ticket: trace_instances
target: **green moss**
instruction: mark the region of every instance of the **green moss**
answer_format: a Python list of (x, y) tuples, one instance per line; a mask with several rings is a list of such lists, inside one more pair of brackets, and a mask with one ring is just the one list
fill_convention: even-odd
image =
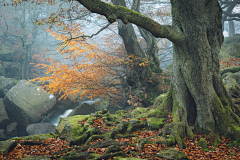
[(147, 119), (148, 128), (149, 127), (152, 129), (158, 129), (163, 127), (163, 121), (167, 119), (164, 118), (151, 117)]
[(47, 133), (49, 134), (44, 134), (32, 135), (21, 137), (17, 137), (9, 139), (8, 140), (8, 141), (15, 140), (21, 140), (19, 139), (26, 140), (45, 140), (49, 138), (55, 138), (58, 136), (56, 134), (52, 133)]
[(202, 138), (200, 138), (199, 141), (198, 145), (202, 147), (202, 149), (207, 149), (208, 146), (206, 141)]

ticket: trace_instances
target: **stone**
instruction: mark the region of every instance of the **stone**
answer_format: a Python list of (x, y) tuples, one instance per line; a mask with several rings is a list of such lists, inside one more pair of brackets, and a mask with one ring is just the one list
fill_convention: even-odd
[(177, 149), (165, 149), (167, 150), (160, 151), (158, 155), (159, 158), (163, 158), (171, 160), (189, 160), (187, 156), (184, 152), (176, 150)]
[(10, 120), (6, 111), (4, 103), (2, 98), (0, 98), (0, 129), (5, 129), (6, 127), (10, 122)]
[(54, 134), (55, 132), (56, 125), (55, 127), (53, 124), (49, 123), (33, 123), (35, 124), (31, 124), (27, 126), (26, 131), (27, 131), (29, 135), (41, 134), (45, 134), (53, 132)]
[(12, 78), (7, 78), (3, 76), (0, 76), (0, 98), (4, 98), (4, 97), (7, 93), (17, 82), (18, 81)]
[(11, 123), (7, 125), (7, 130), (6, 128), (7, 136), (12, 137), (18, 136), (17, 135), (17, 122), (11, 122)]
[(37, 86), (31, 83), (26, 84), (27, 80), (20, 80), (16, 85), (9, 90), (4, 98), (4, 102), (6, 106), (6, 110), (9, 116), (13, 118), (18, 124), (22, 129), (26, 128), (29, 124), (36, 123), (40, 122), (43, 118), (45, 116), (51, 112), (53, 107), (56, 103), (56, 99), (54, 95), (48, 93), (44, 90), (43, 89), (40, 93), (40, 88)]
[(79, 136), (73, 131), (77, 132), (83, 128), (82, 124), (79, 124), (78, 122), (88, 118), (91, 116), (89, 115), (75, 115), (77, 116), (68, 117), (64, 117), (60, 118), (60, 121), (56, 128), (56, 134), (58, 134), (60, 139), (66, 140), (69, 141), (73, 140), (76, 136)]
[(68, 116), (69, 117), (76, 115), (87, 115), (93, 113), (97, 111), (95, 108), (90, 105), (86, 103), (84, 103), (74, 109)]
[(2, 141), (7, 140), (7, 137), (5, 132), (4, 129), (0, 129), (0, 141)]
[(163, 93), (165, 94), (161, 94), (154, 100), (153, 107), (154, 108), (155, 108), (159, 107), (162, 103), (167, 94), (168, 93)]

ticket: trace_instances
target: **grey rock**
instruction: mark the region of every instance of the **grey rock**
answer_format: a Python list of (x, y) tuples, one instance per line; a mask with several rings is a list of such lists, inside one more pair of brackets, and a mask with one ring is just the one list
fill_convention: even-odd
[(29, 135), (42, 134), (51, 133), (51, 132), (55, 133), (55, 128), (57, 127), (50, 123), (34, 123), (36, 124), (31, 124), (27, 126), (26, 131), (27, 131)]
[(68, 116), (69, 117), (76, 115), (87, 115), (93, 113), (97, 111), (95, 108), (90, 105), (86, 103), (84, 103), (74, 109)]
[(160, 151), (158, 155), (159, 158), (164, 158), (170, 160), (189, 160), (189, 159), (184, 152), (179, 151), (175, 149), (165, 149), (167, 150)]
[(0, 127), (1, 129), (5, 129), (6, 127), (10, 122), (10, 120), (7, 113), (5, 109), (5, 106), (2, 98), (0, 98)]
[(26, 84), (27, 80), (20, 80), (15, 86), (10, 89), (4, 98), (4, 102), (6, 106), (6, 110), (9, 116), (14, 118), (14, 122), (15, 120), (17, 122), (19, 126), (24, 127), (29, 126), (28, 125), (33, 123), (37, 123), (41, 121), (43, 117), (50, 113), (53, 107), (56, 103), (56, 99), (54, 95), (49, 94), (44, 90), (43, 89), (40, 93), (40, 88), (37, 86), (31, 83)]
[(7, 140), (7, 137), (5, 132), (4, 129), (0, 129), (0, 141), (2, 141)]
[(4, 98), (4, 97), (11, 88), (15, 85), (17, 80), (16, 80), (12, 78), (7, 78), (3, 76), (0, 76), (0, 98)]
[(17, 122), (11, 122), (11, 123), (7, 125), (7, 130), (6, 128), (7, 136), (12, 137), (18, 136), (17, 135)]

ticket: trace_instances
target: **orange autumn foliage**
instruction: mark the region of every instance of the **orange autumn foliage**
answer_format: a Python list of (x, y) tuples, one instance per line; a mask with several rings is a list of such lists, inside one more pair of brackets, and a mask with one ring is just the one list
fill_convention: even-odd
[[(69, 95), (77, 95), (80, 91), (80, 99), (83, 99), (85, 97), (93, 99), (97, 98), (101, 98), (103, 96), (106, 98), (119, 98), (119, 95), (121, 95), (121, 91), (120, 87), (121, 83), (117, 75), (121, 72), (121, 66), (127, 62), (126, 58), (121, 58), (114, 55), (106, 52), (100, 51), (96, 44), (91, 44), (91, 42), (87, 42), (84, 38), (78, 36), (85, 34), (84, 33), (78, 24), (72, 24), (72, 26), (65, 24), (62, 31), (58, 33), (56, 33), (49, 29), (48, 32), (53, 35), (55, 39), (62, 41), (62, 43), (57, 50), (62, 54), (60, 55), (66, 55), (66, 59), (71, 60), (72, 64), (62, 64), (53, 60), (52, 58), (48, 58), (51, 65), (42, 64), (38, 64), (36, 65), (47, 69), (46, 77), (32, 79), (31, 81), (36, 81), (44, 83), (46, 81), (51, 82), (47, 85), (43, 86), (49, 93), (61, 93), (63, 90), (64, 94), (58, 99), (66, 98)], [(71, 37), (60, 33), (67, 33), (71, 33)]]

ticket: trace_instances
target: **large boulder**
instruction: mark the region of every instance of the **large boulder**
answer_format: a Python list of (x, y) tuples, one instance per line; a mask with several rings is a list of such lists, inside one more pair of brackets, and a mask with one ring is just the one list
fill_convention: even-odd
[(5, 106), (2, 98), (0, 98), (0, 129), (5, 129), (6, 127), (10, 122), (10, 120), (7, 113), (5, 109)]
[(4, 97), (7, 93), (17, 82), (18, 81), (12, 78), (7, 78), (3, 76), (0, 76), (0, 98), (4, 98)]
[(74, 109), (68, 116), (69, 117), (76, 115), (87, 115), (93, 113), (97, 111), (95, 108), (90, 105), (86, 103), (84, 103)]
[(50, 123), (34, 123), (36, 124), (31, 124), (27, 126), (26, 131), (27, 131), (29, 135), (42, 134), (51, 133), (51, 132), (55, 133), (55, 128), (57, 127)]
[(17, 122), (19, 126), (24, 127), (26, 128), (29, 124), (36, 123), (40, 122), (44, 116), (50, 113), (53, 107), (56, 103), (56, 99), (52, 94), (48, 94), (45, 90), (40, 91), (39, 87), (31, 83), (26, 84), (27, 80), (21, 80), (13, 87), (9, 90), (4, 99), (4, 102), (6, 106), (6, 110), (9, 116), (13, 118), (14, 119), (12, 120)]

